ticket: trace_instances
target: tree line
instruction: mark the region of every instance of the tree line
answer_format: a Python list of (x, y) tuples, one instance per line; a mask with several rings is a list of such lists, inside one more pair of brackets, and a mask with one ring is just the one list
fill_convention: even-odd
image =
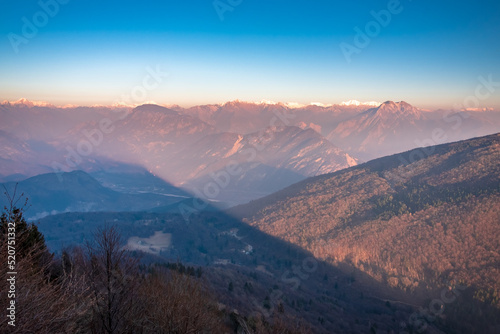
[(17, 333), (246, 333), (302, 333), (307, 331), (294, 329), (281, 319), (264, 320), (253, 323), (236, 311), (228, 311), (222, 307), (206, 282), (201, 279), (203, 270), (179, 263), (143, 264), (138, 257), (124, 248), (117, 226), (104, 225), (95, 231), (92, 239), (83, 246), (64, 250), (60, 256), (52, 255), (46, 247), (44, 237), (35, 224), (27, 222), (23, 216), (23, 210), (12, 205), (5, 209), (0, 218), (0, 257), (2, 264), (0, 271), (0, 309), (6, 310), (9, 304), (6, 288), (8, 247), (7, 242), (9, 225), (15, 225), (16, 245), (16, 303), (15, 326), (10, 326), (4, 313), (0, 318), (0, 332)]

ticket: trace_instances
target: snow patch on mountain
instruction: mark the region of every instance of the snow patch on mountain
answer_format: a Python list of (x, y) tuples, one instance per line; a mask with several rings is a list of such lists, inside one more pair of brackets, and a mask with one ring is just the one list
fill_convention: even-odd
[(374, 101), (366, 102), (362, 102), (355, 100), (348, 100), (350, 101), (345, 101), (339, 104), (342, 106), (372, 106), (376, 107), (382, 104), (379, 102)]
[(240, 148), (244, 146), (243, 142), (242, 144), (243, 136), (239, 135), (237, 140), (233, 146), (226, 154), (223, 158), (226, 158), (234, 154), (239, 151)]
[(54, 105), (44, 101), (31, 101), (25, 98), (18, 99), (20, 100), (9, 102), (8, 100), (4, 100), (1, 104), (2, 105), (23, 105), (29, 107), (36, 107), (34, 106), (41, 107), (55, 107)]

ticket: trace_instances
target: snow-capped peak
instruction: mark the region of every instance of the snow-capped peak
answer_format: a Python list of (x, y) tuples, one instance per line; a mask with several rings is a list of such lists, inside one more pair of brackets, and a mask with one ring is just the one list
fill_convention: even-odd
[(329, 107), (333, 105), (331, 104), (324, 104), (320, 102), (311, 102), (310, 105), (322, 107)]
[(273, 105), (279, 104), (273, 101), (267, 100), (263, 99), (265, 100), (260, 100), (262, 101), (255, 103), (258, 104)]
[(481, 112), (493, 111), (496, 109), (489, 107), (485, 107), (481, 108), (463, 108), (462, 111), (466, 111)]
[(350, 101), (345, 101), (339, 104), (342, 106), (372, 106), (376, 107), (382, 104), (379, 102), (374, 101), (366, 102), (362, 102), (355, 100), (348, 100)]
[(0, 104), (5, 105), (23, 105), (29, 107), (36, 107), (34, 106), (41, 107), (54, 107), (54, 105), (44, 101), (31, 101), (25, 98), (22, 98), (16, 101), (10, 102), (7, 99)]
[(295, 102), (286, 102), (288, 103), (283, 104), (287, 107), (291, 109), (295, 109), (305, 107), (305, 106), (306, 105)]

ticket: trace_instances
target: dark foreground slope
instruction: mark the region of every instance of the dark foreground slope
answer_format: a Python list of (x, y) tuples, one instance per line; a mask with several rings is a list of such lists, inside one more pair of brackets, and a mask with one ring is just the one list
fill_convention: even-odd
[[(207, 212), (192, 214), (188, 223), (181, 215), (170, 213), (151, 213), (137, 212), (109, 213), (95, 212), (91, 213), (69, 213), (50, 216), (42, 219), (38, 225), (44, 235), (49, 249), (61, 251), (75, 245), (83, 245), (92, 238), (92, 232), (105, 223), (117, 226), (131, 254), (141, 254), (142, 264), (173, 262), (180, 261), (187, 265), (202, 266), (203, 276), (222, 312), (228, 316), (235, 311), (244, 318), (250, 328), (260, 322), (274, 322), (276, 318), (285, 319), (290, 327), (303, 326), (312, 330), (285, 333), (368, 333), (372, 327), (386, 332), (397, 330), (400, 322), (407, 322), (415, 308), (405, 305), (388, 305), (385, 301), (370, 296), (370, 290), (357, 283), (361, 276), (354, 272), (346, 274), (322, 261), (314, 259), (310, 253), (262, 232), (220, 212)], [(264, 333), (253, 330), (244, 333)]]
[(341, 171), (305, 180), (272, 195), (233, 209), (231, 213), (263, 231), (299, 246), (313, 253), (316, 257), (332, 264), (360, 270), (389, 288), (397, 288), (413, 301), (433, 298), (445, 282), (461, 282), (476, 289), (477, 298), (498, 306), (500, 286), (500, 134), (432, 147), (416, 149), (408, 152), (379, 159)]

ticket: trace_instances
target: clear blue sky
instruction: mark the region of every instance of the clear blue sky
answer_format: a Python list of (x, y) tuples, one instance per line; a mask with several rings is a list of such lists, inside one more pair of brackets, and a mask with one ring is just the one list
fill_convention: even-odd
[[(366, 24), (375, 20), (369, 12), (387, 9), (389, 1), (300, 1), (220, 0), (233, 9), (223, 13), (221, 20), (212, 0), (152, 1), (89, 1), (64, 0), (53, 16), (40, 14), (42, 10), (37, 0), (10, 1), (0, 0), (0, 99), (16, 100), (22, 97), (59, 104), (111, 104), (132, 91), (148, 74), (146, 68), (158, 66), (169, 73), (158, 88), (148, 91), (145, 100), (188, 106), (198, 104), (223, 102), (236, 99), (251, 101), (266, 100), (307, 103), (313, 102), (336, 103), (351, 99), (365, 101), (404, 100), (421, 107), (431, 108), (450, 107), (475, 93), (479, 75), (500, 83), (500, 1), (460, 1), (400, 0), (400, 13), (391, 14), (391, 21), (376, 34), (347, 61), (340, 47), (341, 42), (354, 45), (355, 27), (365, 30)], [(488, 98), (480, 100), (481, 106), (500, 108), (500, 86)], [(37, 34), (23, 36), (23, 17), (39, 26)], [(24, 39), (22, 44), (17, 38), (17, 53), (11, 41), (13, 34)]]

